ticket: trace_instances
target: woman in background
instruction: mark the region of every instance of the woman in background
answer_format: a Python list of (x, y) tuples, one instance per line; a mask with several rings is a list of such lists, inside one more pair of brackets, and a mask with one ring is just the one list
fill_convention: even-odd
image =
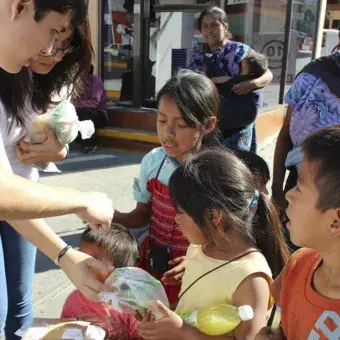
[[(240, 75), (242, 70), (248, 69), (247, 57), (251, 50), (248, 45), (231, 40), (231, 35), (225, 11), (218, 7), (212, 7), (202, 12), (198, 20), (198, 27), (206, 44), (206, 50), (201, 50), (193, 57), (188, 66), (191, 70), (198, 70), (203, 72), (217, 85), (226, 83), (232, 78)], [(225, 145), (230, 148), (236, 150), (240, 149), (255, 152), (257, 147), (255, 126), (254, 122), (249, 124), (249, 117), (244, 117), (242, 121), (237, 122), (236, 127), (223, 136)], [(262, 107), (263, 103), (263, 94), (261, 89), (270, 83), (272, 79), (272, 73), (267, 69), (260, 77), (250, 80), (242, 81), (232, 87), (233, 92), (238, 95), (243, 95), (258, 90), (256, 101), (256, 105), (259, 111)], [(221, 121), (225, 113), (222, 105), (222, 109), (220, 113)], [(225, 94), (219, 89), (224, 87), (217, 86), (221, 97)], [(237, 111), (233, 114), (235, 120), (239, 119)]]

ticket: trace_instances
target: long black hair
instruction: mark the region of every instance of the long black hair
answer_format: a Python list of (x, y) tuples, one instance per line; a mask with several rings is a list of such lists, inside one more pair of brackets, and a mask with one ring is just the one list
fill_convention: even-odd
[(8, 118), (12, 118), (9, 130), (14, 122), (21, 126), (25, 127), (25, 118), (30, 105), (34, 110), (39, 111), (45, 110), (52, 102), (51, 96), (54, 92), (59, 93), (64, 86), (68, 89), (68, 95), (76, 97), (80, 95), (84, 87), (91, 64), (91, 59), (93, 55), (93, 49), (91, 43), (91, 38), (88, 18), (87, 16), (82, 24), (74, 26), (74, 32), (71, 41), (71, 46), (77, 46), (75, 50), (64, 57), (53, 69), (49, 74), (44, 75), (32, 74), (27, 68), (23, 68), (18, 74), (10, 74), (0, 68), (0, 100), (4, 108)]
[(177, 168), (171, 177), (169, 185), (171, 200), (175, 207), (183, 209), (195, 222), (210, 241), (214, 242), (209, 232), (208, 224), (211, 223), (209, 217), (209, 210), (216, 209), (223, 212), (223, 225), (216, 230), (221, 237), (228, 240), (228, 230), (235, 228), (249, 240), (263, 253), (275, 277), (280, 273), (289, 256), (289, 252), (283, 235), (280, 221), (275, 207), (265, 195), (259, 194), (257, 210), (255, 215), (252, 219), (251, 203), (255, 194), (255, 184), (251, 172), (238, 157), (226, 149), (216, 148), (204, 150), (194, 155), (189, 156), (181, 167)]
[[(173, 77), (169, 79), (162, 89), (158, 92), (157, 99), (157, 108), (161, 98), (166, 95), (171, 97), (180, 111), (183, 119), (189, 127), (202, 129), (209, 127), (211, 118), (215, 117), (219, 119), (219, 95), (215, 84), (207, 77), (204, 74), (185, 69), (180, 69)], [(203, 138), (203, 144), (215, 145), (219, 143), (220, 137), (217, 126), (213, 132)]]

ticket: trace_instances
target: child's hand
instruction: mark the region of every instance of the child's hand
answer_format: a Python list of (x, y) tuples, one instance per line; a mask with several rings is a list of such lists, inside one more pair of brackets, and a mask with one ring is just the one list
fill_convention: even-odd
[(145, 323), (148, 322), (154, 321), (156, 320), (155, 317), (150, 310), (147, 310), (143, 317), (141, 321)]
[(150, 311), (143, 317), (143, 322), (138, 325), (137, 328), (138, 331), (145, 340), (154, 340), (158, 339), (162, 340), (173, 339), (179, 339), (184, 327), (184, 323), (180, 316), (179, 316), (165, 306), (159, 301), (157, 301), (157, 306), (160, 312), (163, 314), (164, 318), (156, 321), (154, 316), (152, 315)]
[(240, 83), (233, 86), (232, 89), (233, 92), (238, 95), (244, 95), (249, 93), (255, 90), (256, 88), (254, 82), (252, 81), (247, 80), (247, 81), (240, 82)]
[(65, 146), (59, 143), (52, 129), (46, 125), (45, 127), (46, 139), (42, 144), (37, 144), (31, 145), (27, 143), (23, 140), (21, 140), (17, 148), (17, 155), (21, 163), (26, 164), (34, 164), (47, 163), (55, 161), (59, 161), (64, 160), (67, 154), (67, 150)]
[(162, 283), (166, 285), (178, 285), (182, 280), (183, 275), (184, 275), (186, 264), (186, 256), (182, 256), (175, 259), (169, 262), (169, 265), (173, 267), (173, 268), (165, 273), (161, 279)]

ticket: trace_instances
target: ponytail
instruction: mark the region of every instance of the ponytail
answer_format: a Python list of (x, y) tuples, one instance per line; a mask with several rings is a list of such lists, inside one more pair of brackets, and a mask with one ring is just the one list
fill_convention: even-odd
[(257, 210), (253, 220), (253, 228), (255, 240), (257, 246), (265, 257), (272, 271), (274, 279), (278, 276), (289, 259), (290, 254), (289, 249), (285, 241), (285, 238), (282, 230), (282, 226), (279, 218), (277, 210), (274, 205), (268, 197), (261, 193), (259, 197)]

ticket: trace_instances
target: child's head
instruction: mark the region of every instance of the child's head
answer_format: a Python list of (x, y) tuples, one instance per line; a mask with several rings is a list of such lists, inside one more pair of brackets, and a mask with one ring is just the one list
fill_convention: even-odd
[(181, 163), (187, 154), (200, 148), (202, 143), (203, 137), (208, 135), (215, 129), (219, 108), (219, 97), (218, 92), (213, 82), (204, 75), (190, 70), (180, 70), (177, 74), (168, 81), (160, 91), (157, 98), (158, 115), (157, 124), (157, 130), (160, 141), (166, 153)]
[(246, 74), (254, 77), (257, 78), (261, 77), (267, 70), (269, 65), (268, 60), (268, 59), (265, 55), (258, 53), (254, 51), (250, 51), (252, 52), (249, 52), (245, 59), (246, 63), (246, 65), (243, 64), (242, 69), (242, 74)]
[(321, 252), (332, 250), (334, 245), (339, 248), (340, 238), (340, 131), (340, 125), (321, 129), (307, 137), (303, 144), (303, 148), (304, 158), (300, 170), (296, 187), (289, 191), (286, 196), (289, 203), (287, 210), (287, 215), (290, 221), (287, 226), (290, 231), (292, 242), (298, 246), (316, 249)]
[(239, 150), (234, 153), (245, 163), (252, 173), (254, 179), (255, 185), (258, 191), (267, 195), (268, 195), (267, 184), (270, 180), (270, 173), (268, 165), (264, 159), (260, 156), (256, 154), (249, 151)]
[[(113, 223), (109, 229), (105, 230), (92, 230), (88, 227), (82, 234), (80, 250), (81, 251), (101, 261), (106, 264), (111, 265), (117, 268), (124, 267), (132, 267), (137, 265), (139, 257), (139, 247), (138, 243), (130, 232), (124, 227), (118, 224)], [(110, 273), (110, 272), (104, 270), (92, 269), (94, 275), (100, 282), (105, 282)]]
[[(251, 242), (262, 251), (275, 276), (279, 273), (283, 266), (288, 255), (288, 251), (284, 239), (280, 222), (275, 208), (265, 195), (259, 194), (255, 187), (253, 177), (250, 171), (240, 159), (229, 151), (221, 149), (207, 149), (194, 156), (188, 157), (183, 166), (176, 169), (170, 180), (170, 193), (172, 201), (178, 212), (176, 220), (185, 236), (194, 244), (203, 244), (210, 242), (218, 249), (230, 249), (234, 244), (227, 240), (232, 233)], [(253, 208), (257, 204), (257, 210), (254, 217)]]

